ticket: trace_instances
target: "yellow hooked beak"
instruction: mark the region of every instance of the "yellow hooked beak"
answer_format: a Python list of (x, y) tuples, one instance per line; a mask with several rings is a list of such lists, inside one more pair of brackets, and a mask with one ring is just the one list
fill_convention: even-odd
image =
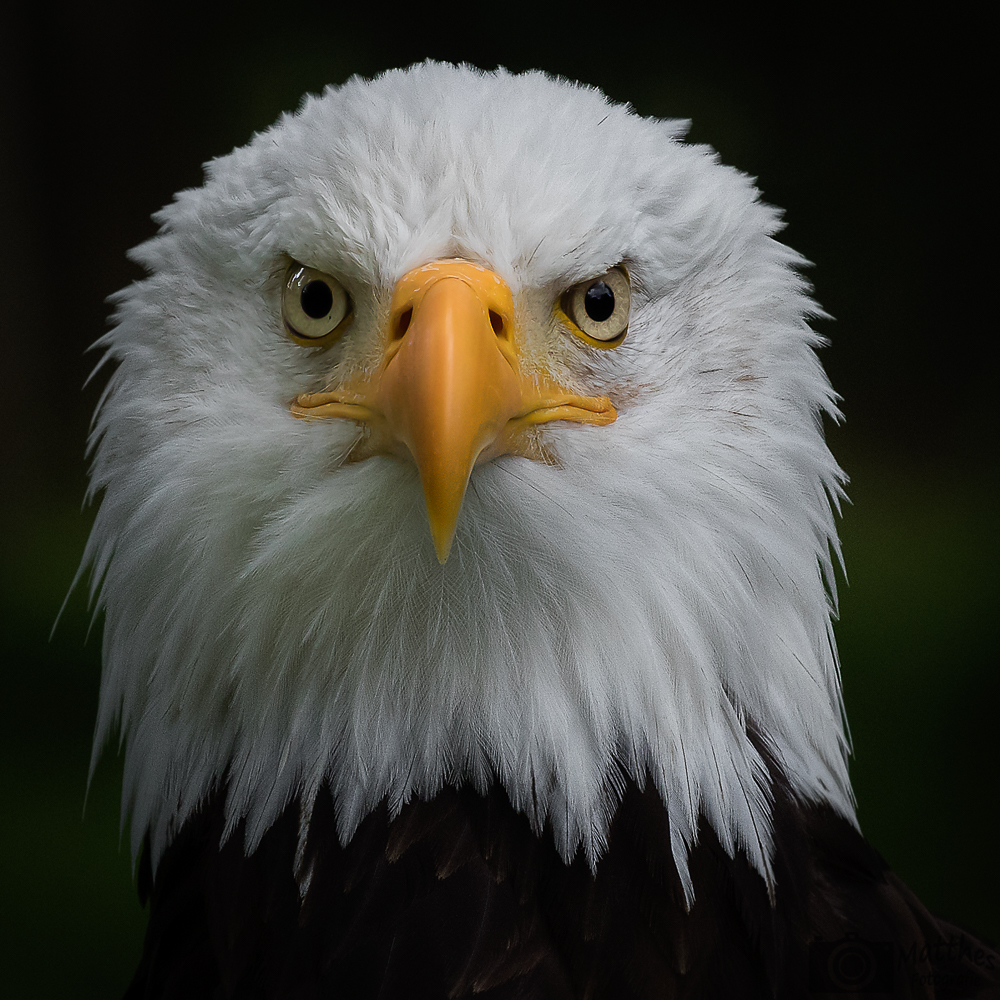
[(449, 555), (466, 489), (475, 464), (505, 454), (526, 454), (524, 432), (530, 425), (562, 419), (601, 425), (613, 422), (618, 415), (607, 397), (587, 397), (568, 392), (541, 371), (527, 371), (516, 338), (512, 297), (508, 285), (494, 272), (465, 260), (441, 260), (416, 268), (400, 279), (394, 291), (382, 362), (378, 369), (338, 391), (299, 395), (290, 408), (296, 417), (353, 419), (367, 424), (376, 440), (374, 451), (394, 452), (396, 443), (404, 445), (416, 462), (422, 482), (432, 539), (439, 561), (444, 564)]

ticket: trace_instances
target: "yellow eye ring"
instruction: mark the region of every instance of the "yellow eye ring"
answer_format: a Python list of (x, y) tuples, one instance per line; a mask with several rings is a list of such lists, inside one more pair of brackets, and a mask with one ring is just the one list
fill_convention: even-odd
[(631, 301), (631, 292), (628, 274), (621, 264), (602, 274), (578, 283), (564, 292), (556, 306), (556, 317), (575, 335), (589, 345), (607, 349), (619, 346), (627, 333)]

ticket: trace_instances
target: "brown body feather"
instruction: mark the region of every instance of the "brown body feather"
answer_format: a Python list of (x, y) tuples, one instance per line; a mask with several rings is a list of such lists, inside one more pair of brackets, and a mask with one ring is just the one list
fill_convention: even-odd
[(799, 806), (781, 781), (775, 785), (776, 887), (773, 902), (762, 879), (740, 855), (731, 860), (706, 822), (690, 858), (697, 900), (688, 912), (672, 860), (666, 812), (652, 787), (629, 786), (612, 825), (607, 851), (594, 875), (581, 858), (566, 866), (547, 832), (537, 837), (496, 785), (484, 796), (470, 789), (446, 788), (431, 801), (413, 801), (391, 822), (384, 806), (368, 817), (345, 848), (337, 840), (332, 798), (323, 791), (313, 816), (304, 859), (312, 874), (303, 899), (293, 874), (298, 836), (297, 806), (289, 806), (250, 857), (244, 855), (240, 829), (222, 847), (223, 795), (214, 796), (184, 827), (162, 859), (154, 879), (145, 857), (140, 872), (140, 891), (152, 901), (144, 958), (127, 998), (482, 998), (486, 1000), (598, 998), (621, 1000), (688, 998), (793, 998), (830, 995), (882, 996), (891, 977), (891, 997), (991, 999), (1000, 996), (1000, 955), (968, 934), (928, 914), (854, 827), (825, 806)]

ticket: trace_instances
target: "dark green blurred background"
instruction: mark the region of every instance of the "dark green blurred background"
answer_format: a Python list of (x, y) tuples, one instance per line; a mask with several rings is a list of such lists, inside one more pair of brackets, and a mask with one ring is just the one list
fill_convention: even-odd
[(1000, 869), (996, 856), (1000, 687), (995, 656), (996, 471), (992, 454), (995, 369), (986, 356), (997, 326), (984, 301), (997, 251), (984, 235), (995, 170), (979, 146), (988, 128), (978, 26), (913, 18), (894, 24), (682, 17), (666, 6), (653, 18), (623, 4), (595, 15), (506, 6), (422, 8), (419, 17), (379, 10), (244, 4), (230, 11), (160, 14), (156, 26), (116, 12), (54, 15), (40, 5), (0, 27), (2, 98), (0, 321), (3, 339), (3, 592), (0, 805), (0, 991), (5, 997), (113, 997), (121, 994), (139, 954), (144, 918), (133, 889), (128, 852), (118, 841), (119, 760), (112, 747), (99, 767), (83, 812), (100, 658), (100, 625), (89, 634), (85, 588), (74, 592), (52, 640), (48, 635), (80, 558), (92, 512), (82, 508), (85, 432), (102, 380), (81, 389), (95, 359), (82, 353), (105, 329), (105, 296), (140, 275), (123, 254), (155, 230), (148, 217), (178, 189), (200, 183), (200, 163), (235, 146), (322, 85), (431, 56), (515, 69), (538, 67), (590, 82), (647, 115), (691, 117), (693, 139), (713, 145), (727, 161), (757, 176), (766, 198), (788, 210), (786, 240), (812, 260), (817, 299), (837, 320), (820, 325), (832, 342), (822, 358), (844, 400), (847, 424), (830, 430), (833, 448), (853, 480), (841, 528), (851, 585), (843, 587), (839, 640), (855, 752), (853, 772), (863, 830), (932, 910), (1000, 939)]

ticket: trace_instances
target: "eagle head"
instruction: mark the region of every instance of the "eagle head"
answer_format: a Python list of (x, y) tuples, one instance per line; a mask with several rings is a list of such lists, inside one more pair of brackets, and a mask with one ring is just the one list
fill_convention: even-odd
[(132, 253), (148, 275), (115, 296), (114, 328), (99, 342), (114, 368), (93, 429), (92, 492), (102, 497), (86, 555), (105, 616), (104, 665), (95, 755), (116, 726), (125, 740), (124, 811), (131, 816), (134, 850), (148, 834), (154, 861), (207, 794), (225, 786), (227, 832), (243, 821), (248, 852), (289, 802), (299, 800), (304, 831), (319, 788), (329, 786), (343, 842), (374, 807), (387, 801), (390, 815), (447, 785), (500, 785), (537, 831), (547, 826), (565, 860), (580, 852), (596, 866), (625, 782), (653, 783), (668, 811), (673, 857), (689, 897), (686, 859), (703, 815), (731, 854), (739, 850), (769, 879), (773, 846), (766, 755), (777, 761), (797, 795), (853, 818), (832, 618), (837, 543), (834, 515), (843, 477), (822, 438), (821, 414), (837, 415), (808, 321), (820, 314), (799, 271), (803, 260), (775, 239), (782, 223), (749, 178), (683, 138), (685, 123), (645, 119), (590, 88), (551, 77), (428, 63), (328, 89), (233, 153), (208, 163), (204, 186), (183, 192), (156, 216), (160, 232)]

